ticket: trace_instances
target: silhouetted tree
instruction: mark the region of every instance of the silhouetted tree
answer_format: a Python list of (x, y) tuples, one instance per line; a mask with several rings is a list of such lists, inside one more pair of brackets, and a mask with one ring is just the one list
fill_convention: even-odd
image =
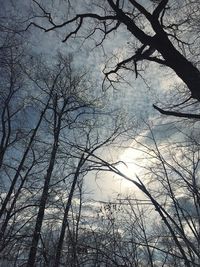
[[(192, 47), (198, 46), (198, 40), (191, 31), (195, 29), (195, 23), (199, 13), (198, 1), (171, 1), (167, 0), (155, 1), (117, 0), (97, 1), (92, 1), (81, 6), (83, 11), (74, 15), (76, 8), (71, 1), (68, 2), (69, 6), (65, 7), (71, 15), (68, 19), (58, 23), (54, 18), (53, 12), (46, 11), (45, 6), (34, 0), (34, 2), (41, 12), (40, 15), (47, 19), (48, 25), (44, 27), (41, 23), (37, 23), (37, 20), (31, 22), (29, 26), (33, 25), (47, 32), (54, 30), (66, 29), (66, 36), (62, 42), (67, 42), (69, 38), (72, 38), (80, 34), (86, 40), (92, 36), (96, 42), (96, 46), (102, 45), (105, 39), (125, 30), (127, 35), (125, 42), (128, 57), (118, 62), (115, 68), (109, 71), (105, 72), (106, 77), (112, 82), (112, 74), (117, 74), (121, 69), (128, 70), (134, 70), (137, 78), (139, 73), (138, 64), (143, 61), (154, 62), (158, 64), (172, 69), (187, 87), (187, 91), (189, 95), (185, 97), (183, 103), (176, 103), (171, 110), (164, 110), (154, 105), (157, 110), (163, 114), (196, 119), (200, 118), (198, 113), (184, 112), (177, 111), (177, 107), (193, 99), (200, 101), (200, 73), (198, 67), (198, 61), (195, 57), (195, 53)], [(193, 42), (188, 41), (184, 41), (184, 38)]]

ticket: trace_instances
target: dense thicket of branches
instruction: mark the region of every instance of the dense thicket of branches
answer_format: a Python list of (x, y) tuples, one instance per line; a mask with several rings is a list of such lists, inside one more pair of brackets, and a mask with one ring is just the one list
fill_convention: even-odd
[[(185, 85), (185, 97), (183, 104), (192, 99), (200, 101), (200, 75), (198, 67), (198, 48), (199, 42), (198, 31), (199, 19), (199, 10), (198, 1), (192, 1), (188, 0), (182, 1), (163, 0), (159, 1), (138, 1), (132, 0), (126, 1), (122, 0), (116, 1), (110, 0), (98, 2), (94, 0), (89, 3), (81, 4), (76, 14), (76, 6), (79, 5), (68, 1), (68, 6), (69, 14), (68, 19), (61, 22), (57, 22), (53, 12), (47, 12), (45, 6), (34, 0), (40, 12), (40, 16), (46, 19), (45, 24), (36, 20), (31, 22), (29, 26), (33, 25), (47, 32), (61, 29), (66, 31), (66, 37), (63, 38), (63, 42), (67, 42), (72, 37), (79, 36), (87, 40), (93, 37), (96, 46), (103, 46), (104, 42), (108, 37), (113, 38), (115, 34), (120, 34), (126, 30), (125, 40), (122, 34), (122, 41), (126, 50), (126, 56), (123, 60), (119, 60), (115, 67), (111, 70), (105, 70), (105, 74), (107, 78), (112, 84), (116, 82), (116, 77), (113, 81), (113, 75), (122, 75), (120, 70), (130, 70), (135, 72), (136, 76), (140, 75), (141, 65), (143, 61), (153, 62), (172, 69)], [(193, 114), (190, 116), (189, 112), (182, 113), (178, 111), (169, 112), (154, 106), (162, 114), (199, 119), (199, 114)], [(179, 107), (180, 102), (177, 100), (173, 108)], [(180, 93), (179, 98), (183, 98)]]
[[(49, 2), (33, 0), (28, 19), (16, 19), (16, 25), (3, 16), (0, 19), (0, 167), (0, 266), (69, 266), (73, 267), (104, 266), (128, 267), (159, 266), (174, 267), (187, 266), (191, 267), (200, 265), (200, 197), (199, 164), (200, 160), (199, 127), (200, 76), (199, 67), (199, 17), (200, 9), (196, 0), (173, 1), (167, 0), (154, 1), (116, 0), (75, 2), (69, 1), (58, 1), (65, 13)], [(34, 32), (35, 26), (45, 32), (56, 31), (61, 34), (66, 31), (66, 37), (62, 40), (67, 44), (70, 38), (82, 37), (90, 46), (94, 41), (96, 47), (103, 46), (106, 39), (125, 32), (126, 40), (122, 40), (126, 52), (124, 58), (118, 55), (113, 56), (118, 61), (114, 67), (107, 62), (104, 71), (107, 80), (113, 87), (129, 71), (134, 71), (136, 77), (141, 76), (143, 71), (151, 71), (144, 62), (153, 62), (173, 71), (183, 81), (178, 86), (178, 96), (166, 110), (154, 105), (160, 113), (194, 120), (179, 122), (168, 120), (172, 132), (169, 138), (165, 138), (163, 133), (157, 137), (156, 127), (150, 127), (147, 122), (145, 131), (139, 128), (133, 131), (133, 126), (125, 127), (125, 117), (120, 113), (110, 112), (111, 108), (106, 106), (105, 95), (96, 94), (94, 83), (90, 81), (87, 71), (78, 69), (71, 55), (58, 54), (53, 62), (31, 50), (32, 46), (25, 41), (28, 36), (21, 26)], [(111, 201), (102, 201), (92, 200), (87, 190), (88, 183), (87, 178), (95, 179), (97, 174), (106, 172), (119, 176), (133, 184), (133, 191), (129, 195), (119, 194)], [(141, 170), (139, 175), (135, 175), (135, 170), (129, 170), (130, 178), (121, 170), (118, 156), (111, 157), (115, 145), (120, 146), (125, 136), (131, 144), (131, 148), (142, 155), (137, 162)]]
[[(1, 241), (0, 246), (2, 264), (9, 265), (26, 263), (28, 267), (40, 264), (54, 264), (58, 266), (60, 261), (66, 232), (74, 218), (81, 215), (81, 205), (77, 211), (73, 211), (73, 198), (80, 199), (81, 204), (84, 176), (93, 170), (99, 170), (105, 166), (103, 162), (95, 162), (91, 157), (114, 141), (122, 131), (121, 122), (110, 115), (100, 111), (98, 106), (102, 106), (101, 98), (94, 97), (92, 85), (86, 73), (75, 71), (71, 56), (64, 57), (59, 55), (54, 65), (50, 67), (44, 61), (37, 58), (30, 57), (20, 43), (16, 42), (13, 35), (13, 42), (1, 49), (1, 72), (2, 76), (1, 85), (1, 145), (0, 149), (1, 177), (1, 205), (0, 212), (1, 224), (0, 237)], [(52, 233), (56, 233), (56, 238), (50, 246), (55, 242), (57, 248), (48, 255), (46, 248), (47, 244), (44, 239), (46, 234), (48, 240), (48, 230), (50, 226)], [(109, 123), (106, 134), (101, 134), (105, 119)]]

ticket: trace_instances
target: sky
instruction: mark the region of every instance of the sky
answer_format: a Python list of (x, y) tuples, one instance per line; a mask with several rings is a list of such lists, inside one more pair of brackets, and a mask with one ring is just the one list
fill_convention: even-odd
[[(199, 157), (199, 127), (197, 122), (161, 115), (153, 108), (153, 104), (165, 108), (182, 101), (179, 93), (184, 87), (180, 80), (170, 69), (161, 67), (154, 63), (141, 65), (142, 69), (138, 78), (133, 71), (120, 72), (124, 79), (113, 87), (107, 81), (103, 84), (105, 65), (108, 72), (110, 66), (115, 67), (119, 60), (129, 57), (138, 44), (128, 33), (127, 29), (122, 27), (118, 32), (105, 39), (102, 46), (95, 46), (99, 38), (98, 32), (84, 40), (88, 28), (94, 25), (87, 22), (80, 34), (64, 43), (62, 41), (71, 28), (63, 28), (56, 31), (45, 32), (41, 29), (33, 26), (26, 28), (30, 21), (49, 27), (45, 19), (40, 16), (40, 11), (35, 0), (0, 0), (0, 30), (1, 36), (12, 28), (27, 30), (17, 31), (17, 36), (21, 35), (24, 44), (23, 69), (27, 74), (22, 86), (22, 90), (29, 98), (23, 107), (25, 114), (18, 121), (22, 124), (11, 123), (13, 127), (12, 138), (22, 135), (22, 139), (17, 140), (6, 153), (5, 161), (1, 170), (0, 179), (7, 182), (0, 185), (1, 190), (0, 199), (5, 203), (13, 185), (13, 193), (6, 208), (13, 207), (12, 211), (8, 209), (9, 225), (15, 230), (15, 220), (17, 229), (24, 231), (35, 219), (37, 207), (34, 203), (39, 203), (39, 211), (36, 221), (43, 218), (43, 228), (40, 236), (52, 237), (47, 231), (51, 228), (51, 234), (58, 227), (62, 219), (62, 212), (70, 207), (70, 214), (65, 214), (72, 219), (73, 229), (77, 220), (77, 233), (83, 229), (89, 242), (90, 238), (86, 230), (101, 232), (101, 228), (107, 232), (107, 226), (101, 223), (106, 216), (112, 230), (113, 241), (121, 240), (137, 246), (140, 251), (145, 243), (144, 248), (154, 251), (158, 244), (158, 250), (166, 245), (166, 255), (163, 265), (167, 261), (169, 256), (178, 253), (178, 249), (172, 245), (172, 250), (168, 250), (168, 242), (164, 242), (166, 232), (168, 241), (170, 231), (176, 243), (182, 237), (188, 249), (187, 239), (191, 240), (191, 235), (184, 234), (184, 225), (188, 219), (179, 219), (183, 213), (192, 214), (192, 227), (194, 227), (197, 214), (196, 195), (198, 185)], [(73, 68), (87, 74), (81, 94), (77, 93), (73, 79), (69, 81), (67, 72), (54, 84), (56, 74), (62, 69), (57, 55), (73, 55)], [(55, 18), (59, 24), (69, 17), (66, 7), (70, 0), (39, 0)], [(91, 155), (91, 149), (103, 142), (113, 131), (118, 123), (128, 129), (112, 143), (98, 149), (97, 156)], [(93, 13), (91, 2), (98, 1), (102, 4), (108, 2), (103, 0), (71, 0), (75, 9), (71, 9), (71, 13), (82, 12), (87, 7)], [(29, 141), (50, 95), (51, 97), (47, 111), (31, 146)], [(88, 93), (92, 97), (102, 97), (102, 101), (98, 101), (98, 109), (78, 106), (88, 99)], [(58, 117), (67, 98), (67, 106), (61, 123), (62, 127), (58, 142), (54, 142), (58, 131)], [(99, 170), (99, 166), (105, 170), (109, 164), (103, 165), (98, 157), (110, 163), (118, 170), (118, 176), (115, 172)], [(5, 96), (11, 87), (12, 79), (7, 83), (2, 79), (1, 97), (5, 88)], [(86, 155), (90, 156), (79, 171), (79, 164)], [(27, 148), (30, 149), (23, 164), (19, 164)], [(119, 234), (121, 229), (123, 235), (113, 235), (118, 232), (115, 217), (119, 219)], [(18, 98), (14, 99), (13, 108), (20, 104), (20, 90)], [(75, 101), (77, 110), (69, 111), (69, 105), (73, 106)], [(55, 85), (55, 94), (51, 93), (52, 84)], [(180, 238), (175, 239), (174, 233), (180, 233)], [(46, 218), (40, 217), (42, 208)], [(117, 203), (118, 209), (108, 203)], [(116, 75), (112, 75), (112, 80), (117, 81)], [(151, 0), (140, 0), (145, 4)], [(80, 243), (82, 247), (82, 237), (80, 232)], [(51, 252), (43, 245), (44, 251)], [(75, 179), (78, 171), (78, 183)], [(127, 215), (124, 213), (127, 204)], [(15, 185), (13, 177), (17, 177)], [(64, 216), (63, 225), (67, 219)], [(22, 97), (22, 104), (26, 98)], [(196, 204), (196, 211), (192, 210)], [(21, 218), (24, 225), (20, 225)], [(69, 103), (73, 97), (72, 105)], [(70, 194), (73, 198), (71, 204)], [(37, 223), (35, 229), (38, 230)]]
[[(153, 109), (152, 105), (160, 101), (167, 100), (169, 89), (175, 83), (181, 82), (169, 70), (165, 70), (165, 76), (163, 76), (163, 70), (155, 64), (151, 64), (144, 76), (145, 80), (140, 77), (136, 79), (134, 73), (127, 73), (126, 78), (129, 82), (119, 84), (115, 90), (111, 88), (104, 92), (106, 99), (106, 107), (109, 111), (120, 110), (127, 115), (127, 121), (134, 122), (136, 125), (141, 124), (139, 132), (142, 135), (148, 136), (147, 130), (141, 122), (154, 122), (152, 126), (155, 131), (159, 141), (166, 140), (166, 135), (171, 136), (176, 134), (177, 129), (169, 127), (171, 119), (160, 118), (158, 112)], [(27, 44), (32, 53), (38, 55), (42, 55), (47, 61), (50, 66), (53, 63), (58, 52), (64, 54), (73, 53), (75, 65), (81, 69), (87, 69), (91, 76), (91, 80), (94, 80), (96, 86), (94, 90), (97, 95), (102, 93), (102, 81), (104, 77), (102, 72), (105, 63), (112, 54), (117, 54), (119, 58), (123, 58), (127, 55), (128, 35), (122, 28), (120, 33), (105, 40), (102, 47), (95, 48), (95, 43), (92, 39), (88, 39), (83, 44), (83, 39), (73, 39), (66, 43), (62, 42), (66, 30), (62, 30), (58, 32), (52, 31), (45, 33), (41, 30), (31, 26), (25, 34), (27, 40)], [(117, 192), (128, 191), (132, 186), (129, 181), (123, 182), (123, 180), (109, 174), (101, 174), (101, 178), (95, 180), (93, 176), (87, 178), (85, 183), (88, 183), (88, 190), (98, 198), (103, 196), (108, 198)], [(30, 0), (25, 1), (21, 0), (14, 3), (8, 1), (0, 0), (4, 10), (8, 16), (14, 15), (19, 18), (19, 23), (24, 22), (32, 11), (38, 12), (38, 7)], [(141, 157), (141, 153), (134, 149), (130, 148), (123, 148), (117, 157), (126, 164), (119, 167), (129, 176), (139, 174), (141, 170), (136, 163), (138, 157)], [(56, 19), (65, 19), (66, 14), (64, 8), (59, 8), (66, 3), (62, 1), (55, 1), (53, 5), (50, 5), (54, 13)], [(88, 5), (89, 1), (85, 1), (77, 2), (77, 9), (81, 12), (84, 6)], [(44, 23), (43, 19), (37, 19), (38, 23)], [(148, 138), (144, 137), (142, 142), (147, 142)], [(134, 142), (129, 142), (129, 144), (132, 148)], [(155, 124), (161, 125), (163, 127), (155, 126)], [(113, 183), (115, 185), (113, 191)], [(162, 130), (165, 126), (165, 131)]]

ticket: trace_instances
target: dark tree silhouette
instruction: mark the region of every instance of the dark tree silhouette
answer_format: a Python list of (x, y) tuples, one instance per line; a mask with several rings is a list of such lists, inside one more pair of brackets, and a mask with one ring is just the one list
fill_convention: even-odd
[[(107, 37), (113, 33), (125, 27), (129, 33), (130, 40), (134, 37), (138, 44), (132, 52), (132, 55), (118, 63), (114, 69), (105, 73), (108, 80), (111, 74), (116, 73), (121, 69), (130, 69), (129, 65), (132, 64), (137, 76), (138, 72), (137, 67), (137, 62), (145, 60), (151, 62), (155, 62), (161, 65), (171, 68), (185, 84), (189, 90), (190, 96), (186, 101), (193, 99), (200, 101), (200, 73), (198, 68), (184, 55), (184, 50), (189, 44), (183, 41), (179, 38), (181, 31), (180, 26), (189, 27), (191, 13), (188, 13), (188, 20), (184, 16), (180, 19), (170, 18), (170, 14), (174, 12), (174, 8), (175, 2), (167, 0), (157, 1), (138, 1), (132, 0), (126, 1), (120, 0), (112, 1), (114, 0), (101, 1), (97, 3), (93, 0), (90, 4), (86, 4), (86, 8), (91, 10), (90, 5), (94, 7), (95, 12), (88, 12), (77, 14), (69, 19), (59, 24), (54, 21), (53, 15), (45, 10), (45, 7), (41, 6), (38, 1), (33, 1), (39, 8), (43, 16), (48, 20), (49, 26), (45, 27), (35, 21), (31, 22), (28, 27), (34, 25), (47, 32), (61, 28), (66, 29), (67, 34), (63, 41), (64, 42), (73, 37), (81, 33), (81, 29), (88, 25), (88, 31), (85, 35), (85, 40), (92, 36), (96, 39), (95, 32), (100, 32), (101, 39), (98, 41), (97, 46), (102, 44)], [(187, 113), (181, 113), (177, 112), (170, 114), (166, 111), (154, 105), (157, 110), (163, 114), (191, 118), (199, 119), (198, 115)], [(197, 5), (199, 3), (187, 3), (183, 0), (182, 7), (190, 4)], [(182, 49), (179, 47), (185, 47)]]

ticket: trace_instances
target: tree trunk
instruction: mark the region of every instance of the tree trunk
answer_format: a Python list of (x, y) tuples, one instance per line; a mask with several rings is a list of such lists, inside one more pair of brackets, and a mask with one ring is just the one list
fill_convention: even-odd
[(62, 222), (62, 225), (59, 239), (56, 251), (56, 256), (55, 260), (54, 267), (58, 267), (60, 263), (60, 259), (62, 251), (63, 243), (64, 240), (67, 223), (67, 221), (69, 210), (70, 209), (73, 196), (77, 182), (77, 180), (79, 176), (80, 169), (84, 163), (85, 162), (84, 158), (84, 154), (83, 154), (80, 159), (75, 173), (72, 185), (70, 191), (67, 203), (65, 208), (64, 215)]
[[(5, 211), (8, 203), (13, 192), (14, 188), (19, 176), (22, 169), (26, 160), (26, 158), (31, 148), (31, 146), (34, 140), (41, 123), (44, 115), (46, 111), (47, 107), (47, 104), (45, 108), (43, 111), (40, 116), (38, 123), (31, 136), (29, 142), (25, 151), (22, 158), (15, 175), (12, 181), (11, 185), (7, 194), (2, 204), (2, 206), (0, 210), (0, 218), (1, 218)], [(1, 238), (2, 232), (1, 234), (0, 232), (0, 240)]]
[(178, 76), (187, 86), (191, 93), (191, 97), (196, 99), (200, 102), (200, 73), (198, 69), (189, 61), (174, 47), (166, 35), (164, 39), (163, 35), (161, 36), (156, 36), (155, 38), (155, 42), (156, 48), (161, 54), (166, 61), (167, 65), (168, 66), (173, 69)]
[(59, 134), (57, 133), (56, 139), (54, 142), (49, 165), (45, 179), (42, 195), (40, 200), (40, 204), (38, 213), (37, 217), (34, 231), (32, 239), (32, 242), (30, 250), (29, 257), (27, 264), (27, 267), (33, 267), (35, 266), (35, 262), (37, 250), (38, 242), (39, 242), (40, 234), (44, 216), (45, 208), (48, 196), (48, 193), (50, 181), (54, 166), (58, 147), (58, 138)]

